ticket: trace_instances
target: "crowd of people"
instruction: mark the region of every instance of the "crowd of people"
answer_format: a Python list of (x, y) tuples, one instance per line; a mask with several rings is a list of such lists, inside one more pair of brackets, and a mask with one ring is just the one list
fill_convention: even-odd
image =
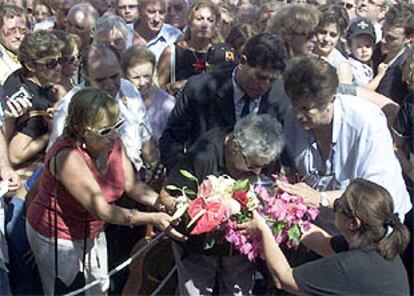
[[(151, 227), (168, 235), (177, 270), (176, 295), (312, 294), (317, 295), (413, 295), (414, 164), (414, 2), (396, 0), (1, 0), (0, 8), (0, 176), (8, 191), (0, 200), (0, 295), (40, 295), (65, 294), (103, 277), (113, 268), (127, 258)], [(259, 176), (284, 175), (290, 182), (274, 181), (278, 189), (303, 198), (306, 205), (319, 208), (320, 214), (310, 230), (303, 234), (299, 248), (288, 252), (278, 246), (266, 221), (257, 210), (252, 213), (252, 220), (237, 226), (242, 233), (263, 240), (265, 258), (253, 263), (222, 240), (206, 250), (206, 235), (191, 236), (173, 219), (178, 194), (167, 185), (197, 189), (181, 172), (185, 170), (202, 180), (209, 175), (225, 175), (254, 182)], [(110, 290), (102, 291), (103, 281), (85, 292), (89, 295), (112, 294), (141, 294), (133, 286), (125, 287), (138, 275), (125, 269), (110, 279)]]

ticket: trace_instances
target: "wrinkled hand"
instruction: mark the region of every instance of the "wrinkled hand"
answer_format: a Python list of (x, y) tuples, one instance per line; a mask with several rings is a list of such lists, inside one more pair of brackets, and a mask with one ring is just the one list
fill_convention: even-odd
[(187, 240), (187, 237), (181, 233), (174, 229), (172, 223), (173, 221), (171, 216), (165, 213), (154, 213), (154, 226), (162, 230), (170, 237), (175, 240), (183, 241)]
[(282, 190), (290, 194), (302, 197), (303, 198), (306, 205), (312, 207), (319, 207), (320, 199), (320, 193), (305, 183), (302, 182), (294, 184), (290, 184), (278, 181), (276, 181), (278, 187)]
[(10, 99), (6, 101), (6, 107), (4, 111), (4, 112), (6, 119), (9, 118), (18, 118), (28, 112), (28, 111), (32, 106), (32, 104), (30, 100), (24, 97), (19, 97), (14, 99)]
[(264, 230), (269, 227), (268, 226), (263, 216), (255, 210), (253, 212), (253, 216), (252, 220), (246, 223), (243, 223), (236, 226), (240, 231), (241, 233), (249, 236), (252, 237), (260, 236), (263, 230)]
[(21, 183), (20, 177), (18, 175), (11, 167), (3, 167), (0, 172), (0, 175), (3, 180), (7, 180), (8, 182), (9, 193), (10, 192), (15, 192), (20, 187)]

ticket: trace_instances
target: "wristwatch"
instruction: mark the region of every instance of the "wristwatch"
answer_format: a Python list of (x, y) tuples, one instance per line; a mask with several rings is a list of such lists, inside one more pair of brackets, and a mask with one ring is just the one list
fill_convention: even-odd
[(320, 195), (320, 204), (321, 206), (326, 208), (329, 207), (330, 203), (330, 200), (326, 192), (321, 192)]

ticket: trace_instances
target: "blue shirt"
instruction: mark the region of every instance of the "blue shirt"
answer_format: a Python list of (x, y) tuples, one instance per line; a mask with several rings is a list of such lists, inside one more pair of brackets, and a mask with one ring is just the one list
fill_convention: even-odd
[(325, 162), (321, 159), (316, 142), (311, 131), (303, 129), (295, 117), (292, 108), (288, 110), (284, 125), (287, 142), (287, 151), (296, 169), (304, 178), (307, 183), (319, 191), (332, 190), (344, 190), (351, 181), (356, 178), (363, 178), (379, 184), (388, 190), (393, 198), (395, 210), (403, 221), (405, 215), (411, 208), (411, 202), (402, 175), (402, 170), (399, 162), (394, 153), (392, 138), (383, 113), (376, 105), (354, 96), (348, 95), (336, 95), (333, 108), (333, 115), (332, 140), (330, 153)]

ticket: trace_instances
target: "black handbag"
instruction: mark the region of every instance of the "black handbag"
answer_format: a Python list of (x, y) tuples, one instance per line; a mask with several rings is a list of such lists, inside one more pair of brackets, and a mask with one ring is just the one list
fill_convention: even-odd
[[(57, 224), (57, 184), (54, 191), (54, 221), (55, 225), (54, 232), (55, 239), (54, 244), (55, 268), (54, 291), (54, 295), (64, 295), (76, 290), (82, 288), (86, 285), (84, 272), (85, 268), (86, 250), (87, 226), (86, 222), (87, 220), (87, 213), (85, 213), (84, 241), (83, 248), (83, 259), (82, 257), (83, 265), (83, 270), (79, 271), (73, 282), (68, 286), (59, 279), (58, 274), (58, 247)], [(56, 167), (56, 156), (54, 165), (55, 169), (55, 173), (57, 172)], [(85, 292), (77, 294), (80, 295), (85, 295)]]

